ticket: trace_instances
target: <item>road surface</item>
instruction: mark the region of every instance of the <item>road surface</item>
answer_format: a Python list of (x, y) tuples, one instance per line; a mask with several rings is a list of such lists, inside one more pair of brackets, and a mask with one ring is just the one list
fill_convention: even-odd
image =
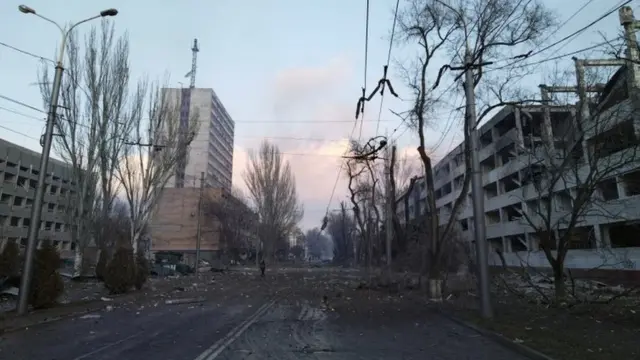
[[(392, 301), (385, 303), (370, 294), (360, 303), (346, 295), (332, 293), (325, 299), (322, 291), (323, 283), (314, 284), (314, 279), (307, 276), (304, 281), (287, 279), (288, 284), (281, 282), (271, 287), (271, 291), (257, 290), (243, 292), (235, 288), (225, 297), (194, 304), (167, 305), (162, 302), (128, 306), (40, 326), (20, 332), (6, 334), (0, 340), (0, 359), (23, 360), (92, 360), (115, 359), (129, 360), (150, 359), (166, 360), (315, 359), (347, 360), (364, 359), (464, 359), (519, 360), (523, 358), (468, 329), (460, 326), (434, 313), (413, 311)], [(309, 291), (291, 290), (296, 287), (307, 286)], [(273, 291), (278, 285), (280, 292)]]

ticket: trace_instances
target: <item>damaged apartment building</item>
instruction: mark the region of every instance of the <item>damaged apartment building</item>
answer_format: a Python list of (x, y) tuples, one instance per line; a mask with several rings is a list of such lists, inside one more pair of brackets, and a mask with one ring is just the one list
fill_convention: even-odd
[[(33, 205), (39, 172), (40, 154), (13, 143), (0, 139), (0, 250), (9, 242), (17, 243), (23, 251), (26, 246), (28, 230), (31, 225), (31, 209)], [(68, 209), (71, 197), (75, 191), (75, 185), (71, 179), (71, 168), (67, 165), (54, 159), (50, 159), (49, 166), (49, 173), (46, 179), (46, 184), (40, 228), (38, 235), (38, 246), (42, 245), (42, 240), (48, 240), (57, 247), (63, 259), (72, 259), (75, 248), (75, 244), (71, 240), (70, 226), (68, 222)]]
[[(635, 66), (630, 71), (623, 65), (608, 82), (588, 89), (583, 86), (588, 102), (565, 105), (506, 106), (479, 128), (486, 233), (489, 246), (490, 265), (501, 265), (500, 252), (507, 266), (549, 267), (548, 262), (540, 248), (541, 238), (549, 239), (551, 249), (557, 249), (557, 240), (566, 228), (566, 221), (580, 195), (581, 186), (590, 186), (595, 189), (587, 207), (568, 238), (568, 252), (565, 264), (570, 269), (603, 269), (634, 270), (640, 258), (640, 159), (640, 123), (634, 110), (636, 101), (637, 82), (631, 81)], [(465, 170), (462, 144), (448, 154), (434, 166), (436, 205), (441, 225), (445, 224), (450, 217), (453, 205), (462, 188)], [(398, 215), (402, 222), (412, 221), (426, 212), (426, 192), (423, 177), (415, 184), (403, 205), (398, 205)], [(473, 213), (470, 191), (457, 216), (456, 227), (459, 234), (473, 242)], [(560, 174), (559, 164), (564, 164), (562, 180), (558, 181), (551, 191), (541, 191), (539, 185), (553, 173)], [(550, 214), (549, 219), (558, 226), (546, 226), (555, 233), (549, 237), (539, 226), (533, 227), (531, 219), (541, 219), (539, 214)], [(550, 88), (540, 86), (543, 97), (548, 94)], [(575, 93), (578, 87), (567, 87)]]

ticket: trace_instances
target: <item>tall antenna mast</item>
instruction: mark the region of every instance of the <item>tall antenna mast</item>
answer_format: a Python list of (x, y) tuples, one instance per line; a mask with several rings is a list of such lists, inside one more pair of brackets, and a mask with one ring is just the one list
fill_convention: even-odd
[(192, 50), (192, 67), (190, 73), (190, 88), (195, 88), (196, 71), (197, 67), (197, 53), (199, 52), (198, 43), (197, 39), (194, 39)]

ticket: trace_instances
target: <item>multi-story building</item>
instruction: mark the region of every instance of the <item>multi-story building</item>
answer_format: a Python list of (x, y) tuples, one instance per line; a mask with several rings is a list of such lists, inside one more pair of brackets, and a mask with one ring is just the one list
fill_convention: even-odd
[[(547, 106), (505, 107), (479, 129), (481, 148), (479, 152), (482, 172), (485, 223), (491, 264), (501, 265), (500, 252), (509, 266), (519, 266), (523, 263), (536, 267), (549, 267), (548, 262), (540, 248), (541, 239), (550, 243), (551, 249), (557, 249), (557, 239), (567, 226), (563, 219), (570, 219), (572, 210), (580, 198), (581, 187), (590, 186), (595, 190), (589, 204), (578, 220), (567, 244), (569, 250), (565, 263), (567, 268), (582, 269), (604, 268), (615, 269), (635, 269), (640, 257), (640, 240), (637, 236), (640, 207), (640, 128), (636, 109), (629, 94), (638, 90), (638, 84), (628, 84), (632, 78), (623, 66), (612, 78), (592, 103), (582, 109), (579, 105), (559, 106)], [(441, 226), (450, 219), (454, 202), (461, 193), (465, 172), (462, 143), (434, 166), (436, 206)], [(421, 177), (398, 209), (399, 219), (405, 223), (427, 212), (425, 181)], [(465, 238), (473, 241), (473, 214), (470, 190), (456, 219), (455, 229)], [(565, 164), (562, 179), (547, 189), (542, 188), (552, 172), (559, 175), (559, 164)], [(552, 235), (539, 231), (544, 226), (530, 226), (546, 219), (558, 226), (548, 228), (553, 231)], [(589, 182), (588, 175), (596, 176), (597, 182)]]
[(234, 135), (235, 124), (212, 88), (164, 88), (163, 94), (169, 103), (180, 104), (180, 123), (183, 128), (189, 128), (189, 119), (193, 119), (196, 114), (199, 123), (198, 131), (187, 153), (184, 161), (178, 164), (175, 175), (169, 179), (167, 186), (177, 188), (199, 186), (199, 180), (202, 172), (204, 172), (207, 186), (231, 189)]
[[(32, 151), (7, 141), (0, 139), (0, 248), (4, 248), (5, 244), (9, 242), (17, 242), (23, 250), (26, 246), (28, 230), (31, 225), (31, 209), (33, 205), (38, 178), (41, 154)], [(74, 192), (74, 184), (71, 180), (72, 169), (67, 165), (54, 159), (50, 159), (39, 234), (39, 240), (50, 240), (60, 251), (62, 258), (68, 259), (72, 258), (75, 247), (71, 240), (67, 217), (70, 197)]]
[[(256, 231), (257, 215), (253, 212), (243, 203), (235, 198), (227, 191), (221, 188), (204, 188), (201, 202), (200, 188), (165, 188), (159, 201), (150, 223), (151, 246), (150, 251), (154, 253), (160, 251), (169, 251), (183, 254), (183, 259), (189, 263), (194, 263), (197, 244), (198, 226), (200, 226), (201, 239), (200, 243), (201, 259), (211, 260), (219, 258), (220, 252), (228, 246), (241, 251), (248, 251), (256, 242)], [(214, 214), (218, 212), (228, 211), (235, 214), (232, 222), (237, 228), (231, 229), (235, 244), (226, 244), (232, 240), (223, 238), (229, 235)], [(208, 207), (212, 206), (212, 200), (222, 206), (214, 211), (210, 211)], [(203, 206), (198, 220), (198, 205)]]

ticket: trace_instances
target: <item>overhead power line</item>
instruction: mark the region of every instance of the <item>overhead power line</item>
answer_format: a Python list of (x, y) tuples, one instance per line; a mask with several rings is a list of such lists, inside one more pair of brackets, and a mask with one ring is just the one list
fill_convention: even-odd
[[(309, 121), (299, 120), (234, 120), (235, 123), (295, 123), (304, 124), (327, 123), (352, 123), (352, 120), (313, 120)], [(13, 103), (32, 110), (47, 114), (44, 110), (39, 109), (34, 106), (30, 105), (18, 100), (9, 97), (4, 95), (0, 95), (0, 98)], [(386, 122), (394, 121), (395, 120), (380, 120)], [(373, 120), (369, 120), (366, 122), (373, 122)], [(10, 111), (10, 112), (18, 113), (14, 111)], [(23, 116), (26, 114), (18, 114)]]
[[(362, 136), (364, 116), (364, 98), (366, 95), (367, 84), (368, 72), (368, 54), (369, 32), (370, 8), (370, 0), (366, 0), (365, 30), (364, 63), (364, 75), (362, 91), (362, 118), (360, 123), (359, 136), (359, 142)], [(357, 124), (358, 117), (356, 114), (356, 121), (354, 124), (354, 131)], [(351, 135), (353, 137), (353, 130)]]
[(0, 106), (0, 110), (12, 113), (23, 117), (28, 118), (35, 120), (41, 121), (45, 121), (47, 119), (37, 117), (14, 110), (9, 108), (3, 107)]
[(541, 44), (543, 44), (566, 25), (581, 12), (595, 0), (589, 0), (584, 4), (570, 16), (556, 28), (555, 32), (549, 32), (547, 36), (544, 40), (541, 41)]
[(40, 141), (40, 139), (33, 137), (30, 135), (14, 130), (8, 127), (7, 127), (0, 125), (0, 129), (1, 128), (5, 130), (22, 136), (38, 141)]
[[(356, 111), (355, 122), (350, 135), (349, 138), (352, 138), (358, 123), (358, 118), (361, 114), (360, 125), (360, 129), (358, 141), (361, 141), (364, 118), (367, 86), (368, 68), (368, 49), (369, 31), (370, 9), (370, 0), (366, 0), (365, 17), (365, 35), (364, 58), (364, 75), (362, 91), (362, 95), (358, 101)], [(345, 164), (343, 160), (338, 170), (326, 209), (325, 216), (327, 216), (339, 181), (340, 175)], [(349, 150), (348, 147), (342, 156), (342, 157), (346, 156)]]
[(55, 63), (56, 62), (51, 59), (37, 55), (27, 51), (21, 49), (10, 45), (3, 42), (0, 42), (0, 46), (2, 46), (15, 51), (23, 54), (37, 59), (55, 64)]
[(486, 72), (491, 72), (501, 70), (507, 68), (521, 68), (528, 67), (533, 65), (537, 65), (552, 61), (557, 60), (588, 51), (596, 49), (605, 45), (610, 44), (617, 39), (610, 39), (591, 46), (574, 51), (555, 56), (532, 62), (528, 62), (523, 64), (519, 64), (515, 62), (511, 64), (496, 68), (490, 68), (484, 71)]
[[(399, 7), (400, 0), (396, 0), (396, 3), (392, 28), (391, 30), (391, 34), (390, 38), (386, 64), (384, 72), (384, 76), (386, 77), (388, 68), (390, 64), (391, 54), (392, 52), (394, 39)], [(384, 101), (384, 90), (381, 91), (380, 104), (378, 114), (378, 118), (376, 128), (375, 136), (378, 136), (380, 122)]]
[(32, 110), (46, 114), (46, 112), (33, 106), (27, 104), (18, 100), (2, 95), (0, 95), (0, 99), (4, 99), (5, 100)]
[[(539, 50), (532, 50), (528, 53), (523, 55), (517, 56), (518, 59), (510, 63), (500, 67), (494, 68), (490, 68), (491, 71), (500, 70), (507, 68), (510, 68), (519, 63), (534, 56), (544, 52), (568, 40), (574, 39), (565, 45), (565, 46), (572, 42), (575, 38), (577, 36), (619, 10), (620, 8), (629, 4), (633, 0), (624, 0), (585, 26), (577, 30), (555, 42)], [(514, 58), (508, 58), (495, 61), (493, 63), (504, 61), (514, 60)], [(560, 58), (559, 56), (554, 59)]]
[(618, 9), (630, 3), (633, 0), (626, 0), (621, 4), (616, 6), (607, 12), (585, 26), (579, 29), (557, 41), (541, 49), (528, 56), (530, 57), (543, 52), (560, 44), (580, 34), (598, 23), (607, 17), (618, 11)]

